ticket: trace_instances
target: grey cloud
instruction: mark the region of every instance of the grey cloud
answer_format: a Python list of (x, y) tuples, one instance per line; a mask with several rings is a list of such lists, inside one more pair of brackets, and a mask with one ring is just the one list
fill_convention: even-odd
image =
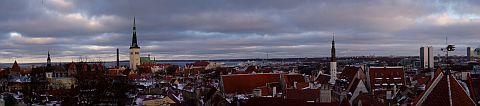
[[(137, 20), (137, 33), (140, 45), (144, 54), (151, 54), (159, 59), (207, 59), (230, 58), (256, 58), (265, 57), (267, 52), (273, 57), (320, 57), (329, 55), (330, 44), (332, 33), (336, 33), (338, 56), (369, 55), (418, 55), (418, 47), (426, 45), (433, 45), (440, 48), (444, 41), (443, 34), (447, 33), (452, 42), (462, 47), (479, 45), (475, 39), (479, 39), (477, 29), (480, 23), (478, 16), (479, 2), (467, 0), (451, 0), (443, 1), (427, 0), (423, 1), (411, 0), (394, 1), (374, 0), (324, 0), (320, 1), (310, 0), (281, 0), (269, 1), (247, 0), (236, 1), (220, 0), (206, 0), (200, 1), (178, 0), (172, 1), (138, 0), (97, 1), (61, 0), (55, 1), (45, 0), (43, 5), (41, 1), (0, 0), (0, 40), (1, 58), (19, 57), (44, 59), (45, 51), (50, 49), (57, 59), (66, 59), (81, 56), (102, 57), (106, 60), (113, 59), (114, 48), (120, 48), (122, 59), (127, 59), (127, 52), (131, 40), (133, 15)], [(17, 32), (22, 34), (22, 38), (12, 40), (8, 33)], [(0, 59), (0, 62), (8, 62), (12, 60)]]

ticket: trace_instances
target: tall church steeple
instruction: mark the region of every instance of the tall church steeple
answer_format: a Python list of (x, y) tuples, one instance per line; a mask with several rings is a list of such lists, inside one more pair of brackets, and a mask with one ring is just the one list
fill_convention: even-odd
[(130, 48), (130, 68), (135, 71), (137, 70), (137, 66), (141, 65), (140, 64), (140, 47), (138, 45), (136, 33), (136, 27), (135, 18), (134, 16), (133, 25), (133, 35), (132, 42)]
[(331, 61), (329, 62), (336, 62), (336, 55), (335, 42), (335, 36), (333, 35), (332, 43), (331, 52)]
[(50, 52), (48, 50), (47, 56), (48, 54), (47, 61), (47, 67), (51, 67), (51, 63)]
[(335, 43), (334, 32), (333, 35), (332, 44), (331, 53), (330, 68), (330, 79), (329, 83), (331, 84), (335, 84), (337, 77), (337, 67), (336, 56)]
[(133, 25), (133, 32), (132, 36), (133, 34), (132, 41), (130, 48), (140, 48), (138, 45), (137, 41), (136, 30), (136, 25), (135, 18), (134, 16)]

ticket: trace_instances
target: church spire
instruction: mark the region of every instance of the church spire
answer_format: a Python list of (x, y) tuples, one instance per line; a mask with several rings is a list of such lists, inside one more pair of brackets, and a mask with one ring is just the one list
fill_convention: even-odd
[(336, 56), (335, 43), (335, 36), (333, 32), (332, 46), (331, 51), (331, 62), (336, 62)]
[(140, 48), (137, 43), (136, 28), (135, 18), (134, 16), (133, 25), (133, 34), (132, 43), (130, 48)]
[(48, 50), (47, 56), (48, 54), (47, 61), (47, 67), (50, 67), (51, 66), (51, 62), (50, 53)]
[(332, 44), (331, 53), (330, 68), (330, 79), (329, 83), (331, 84), (335, 84), (335, 83), (337, 79), (337, 69), (336, 56), (335, 51), (336, 53), (335, 47), (335, 43), (334, 32), (333, 35)]

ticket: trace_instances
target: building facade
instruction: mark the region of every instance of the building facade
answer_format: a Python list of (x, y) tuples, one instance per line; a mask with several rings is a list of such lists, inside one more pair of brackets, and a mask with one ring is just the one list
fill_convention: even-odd
[(477, 48), (467, 47), (467, 56), (469, 61), (476, 61), (473, 59), (480, 57), (480, 48)]
[(429, 46), (425, 47), (421, 47), (420, 50), (420, 58), (421, 68), (428, 69), (428, 68), (433, 69), (434, 65), (434, 58), (433, 51), (433, 47)]

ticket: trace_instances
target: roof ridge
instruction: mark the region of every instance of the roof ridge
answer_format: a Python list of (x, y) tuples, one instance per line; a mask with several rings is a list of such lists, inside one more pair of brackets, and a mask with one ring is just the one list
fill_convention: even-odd
[(450, 80), (449, 74), (450, 75), (449, 73), (446, 77), (447, 81), (448, 91), (449, 97), (448, 97), (450, 105), (451, 106), (453, 105), (452, 94), (451, 90), (451, 86), (450, 83), (451, 85)]
[(417, 102), (416, 105), (417, 106), (421, 106), (421, 104), (425, 101), (428, 96), (433, 90), (434, 87), (435, 89), (435, 85), (436, 87), (439, 81), (440, 83), (441, 78), (443, 75), (443, 73), (440, 73), (436, 79), (434, 80), (430, 86), (424, 93)]
[[(462, 90), (466, 95), (467, 93), (463, 87), (463, 86), (459, 84), (461, 83), (457, 82), (459, 81), (455, 79), (457, 78), (451, 76), (450, 74), (451, 79), (452, 78), (453, 78), (457, 85), (461, 87)], [(468, 94), (467, 96), (471, 102), (472, 102), (475, 104), (477, 103), (471, 98), (470, 97)], [(450, 86), (450, 84), (449, 85), (449, 89), (451, 89)], [(450, 83), (450, 81), (448, 82)]]

